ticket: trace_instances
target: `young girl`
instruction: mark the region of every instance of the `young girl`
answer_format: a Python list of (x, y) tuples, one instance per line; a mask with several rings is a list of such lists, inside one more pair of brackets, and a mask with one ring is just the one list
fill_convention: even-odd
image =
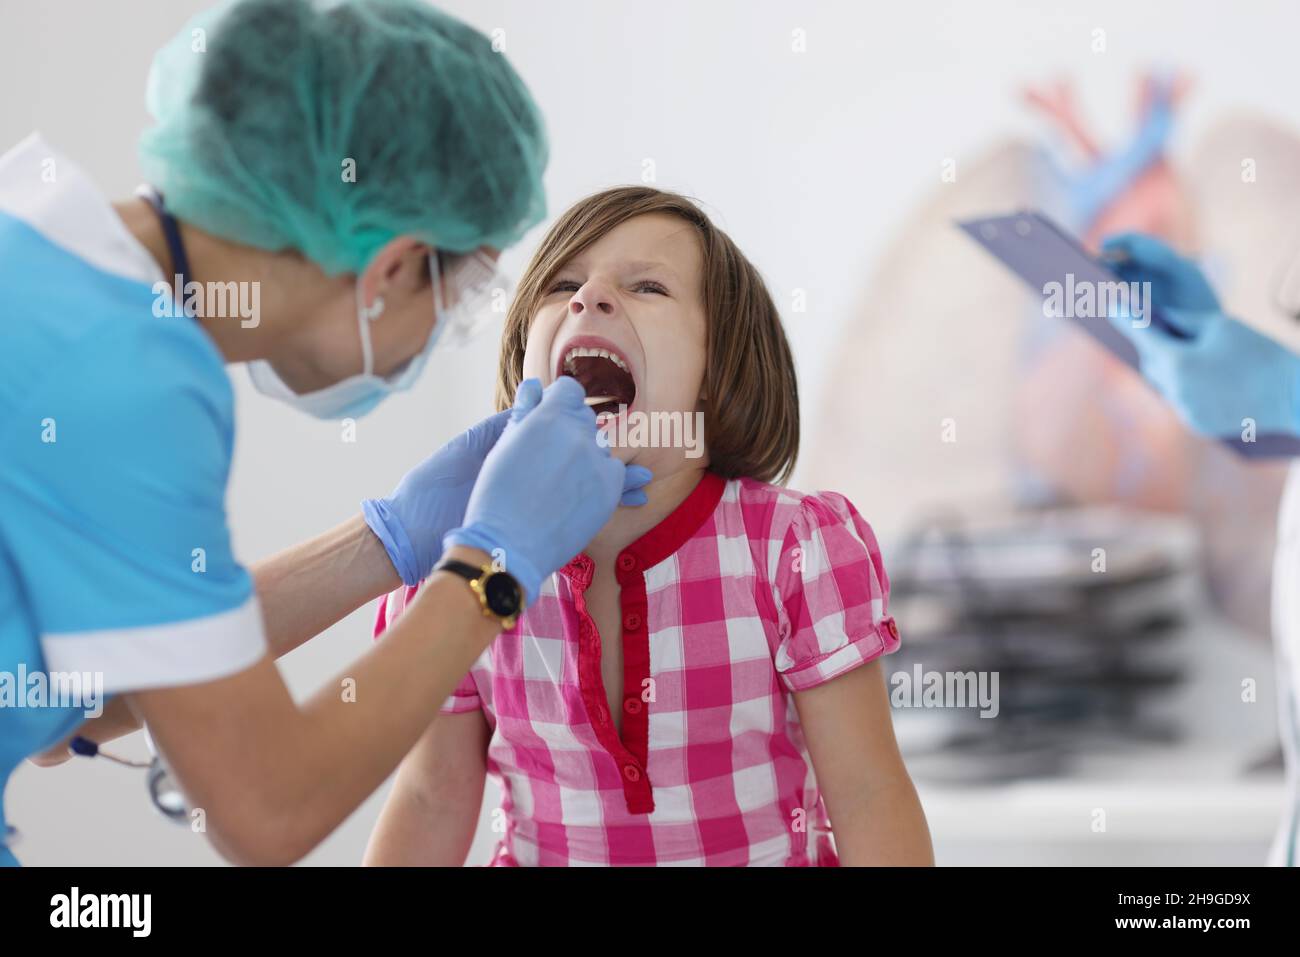
[[(404, 764), (370, 841), (368, 864), (463, 864), (479, 817), (486, 772), (499, 777), (505, 798), (492, 823), (501, 836), (491, 862), (501, 865), (740, 865), (929, 864), (933, 859), (924, 815), (896, 746), (879, 657), (898, 648), (898, 628), (887, 612), (888, 581), (873, 533), (850, 503), (836, 493), (801, 494), (770, 483), (788, 476), (798, 449), (798, 412), (794, 367), (776, 310), (755, 268), (694, 204), (678, 195), (632, 186), (606, 191), (579, 202), (554, 225), (526, 271), (506, 322), (496, 401), (507, 408), (525, 376), (546, 384), (567, 373), (582, 382), (615, 455), (653, 470), (647, 505), (620, 509), (586, 549), (544, 585), (535, 603), (478, 660)], [(398, 616), (417, 589), (395, 591), (381, 604), (376, 635)]]

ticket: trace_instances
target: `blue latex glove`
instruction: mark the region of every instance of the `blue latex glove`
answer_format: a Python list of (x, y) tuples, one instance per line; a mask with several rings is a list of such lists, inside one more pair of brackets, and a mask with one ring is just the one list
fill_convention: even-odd
[(368, 525), (384, 546), (395, 568), (405, 584), (414, 585), (426, 577), (441, 554), (443, 536), (462, 523), (466, 506), (484, 460), (500, 436), (510, 416), (508, 409), (483, 420), (446, 444), (406, 474), (389, 497), (362, 501), (363, 514)]
[(1212, 288), (1196, 265), (1153, 237), (1129, 233), (1103, 242), (1103, 255), (1124, 281), (1151, 282), (1150, 303), (1169, 323), (1189, 337), (1183, 340), (1153, 324), (1137, 329), (1129, 316), (1111, 316), (1112, 324), (1132, 341), (1139, 354), (1142, 372), (1193, 430), (1211, 437), (1240, 437), (1253, 420), (1255, 434), (1279, 433), (1300, 434), (1300, 359), (1281, 345), (1223, 313)]
[(1151, 301), (1162, 310), (1182, 310), (1201, 313), (1221, 312), (1221, 306), (1213, 289), (1197, 265), (1191, 260), (1180, 255), (1159, 239), (1144, 234), (1130, 232), (1107, 237), (1102, 243), (1102, 259), (1125, 282), (1151, 282)]
[(504, 560), (504, 567), (523, 587), (529, 605), (537, 598), (542, 581), (586, 547), (620, 504), (639, 505), (647, 500), (642, 487), (652, 478), (649, 470), (639, 466), (626, 466), (597, 441), (596, 416), (584, 403), (585, 391), (577, 381), (566, 375), (543, 390), (538, 379), (525, 380), (518, 389), (509, 424), (487, 458), (466, 507), (464, 525), (446, 534), (444, 546), (460, 545), (477, 548)]

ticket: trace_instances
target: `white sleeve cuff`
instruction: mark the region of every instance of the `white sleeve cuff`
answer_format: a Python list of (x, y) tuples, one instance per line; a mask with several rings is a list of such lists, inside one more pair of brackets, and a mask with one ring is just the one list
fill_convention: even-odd
[(87, 672), (103, 674), (103, 693), (108, 694), (200, 683), (231, 675), (250, 667), (266, 654), (267, 646), (259, 603), (254, 593), (242, 606), (210, 616), (142, 627), (44, 634), (40, 640), (48, 672)]

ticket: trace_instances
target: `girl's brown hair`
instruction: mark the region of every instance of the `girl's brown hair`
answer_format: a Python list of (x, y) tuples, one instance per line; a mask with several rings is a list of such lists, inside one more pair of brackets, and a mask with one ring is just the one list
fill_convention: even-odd
[(699, 207), (681, 195), (651, 188), (628, 186), (607, 190), (581, 200), (565, 212), (546, 235), (524, 273), (507, 316), (500, 354), (496, 392), (497, 409), (509, 408), (522, 377), (525, 350), (531, 321), (555, 274), (570, 260), (623, 222), (641, 215), (658, 213), (676, 216), (695, 227), (703, 255), (703, 303), (708, 325), (704, 386), (705, 404), (704, 438), (710, 455), (710, 470), (726, 478), (749, 477), (762, 481), (785, 482), (793, 468), (799, 444), (798, 394), (792, 356), (775, 306), (757, 270)]

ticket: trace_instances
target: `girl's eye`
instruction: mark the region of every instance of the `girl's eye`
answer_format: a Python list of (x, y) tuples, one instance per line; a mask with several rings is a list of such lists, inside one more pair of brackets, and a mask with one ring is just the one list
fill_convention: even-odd
[(643, 292), (656, 293), (662, 295), (667, 295), (667, 289), (661, 284), (652, 280), (645, 280), (638, 283), (634, 286), (634, 291)]
[(557, 280), (552, 284), (547, 293), (548, 295), (560, 292), (576, 292), (580, 287), (577, 282), (570, 280)]

